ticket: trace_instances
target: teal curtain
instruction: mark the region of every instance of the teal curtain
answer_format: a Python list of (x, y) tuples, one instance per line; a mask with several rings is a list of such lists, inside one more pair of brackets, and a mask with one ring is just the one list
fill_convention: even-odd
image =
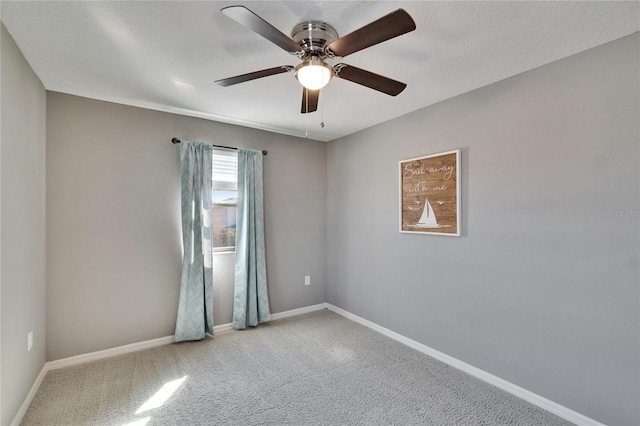
[(198, 142), (182, 141), (180, 146), (181, 168), (181, 203), (183, 246), (183, 257), (178, 312), (174, 338), (175, 342), (204, 339), (206, 333), (213, 333), (212, 243), (211, 233), (212, 185), (212, 145)]
[(238, 151), (238, 199), (236, 241), (235, 279), (233, 319), (233, 326), (237, 329), (243, 329), (247, 326), (255, 326), (259, 323), (269, 321), (270, 317), (267, 289), (265, 255), (264, 229), (263, 192), (263, 155), (261, 151), (241, 148)]

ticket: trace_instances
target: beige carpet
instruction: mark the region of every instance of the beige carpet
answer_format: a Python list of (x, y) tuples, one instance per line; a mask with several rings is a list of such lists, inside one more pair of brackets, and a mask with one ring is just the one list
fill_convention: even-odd
[(399, 343), (329, 311), (325, 310), (271, 322), (250, 330), (221, 333), (204, 341), (169, 345), (49, 372), (46, 376), (23, 420), (22, 425), (533, 425), (568, 425), (571, 424), (541, 409)]

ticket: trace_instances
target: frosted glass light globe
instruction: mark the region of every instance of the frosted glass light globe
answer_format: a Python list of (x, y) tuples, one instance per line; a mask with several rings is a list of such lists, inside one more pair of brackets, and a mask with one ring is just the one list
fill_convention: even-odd
[(317, 57), (312, 57), (296, 67), (295, 76), (304, 87), (310, 90), (319, 90), (328, 84), (333, 75), (333, 69)]

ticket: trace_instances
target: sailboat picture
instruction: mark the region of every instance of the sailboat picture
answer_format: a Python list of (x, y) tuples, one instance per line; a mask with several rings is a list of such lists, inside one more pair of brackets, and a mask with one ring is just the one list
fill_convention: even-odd
[(460, 202), (459, 171), (459, 150), (458, 150), (400, 161), (400, 232), (460, 236), (459, 208)]
[(415, 225), (416, 228), (434, 228), (451, 227), (451, 225), (442, 225), (438, 224), (433, 208), (429, 200), (425, 198), (424, 208), (421, 216), (419, 220)]

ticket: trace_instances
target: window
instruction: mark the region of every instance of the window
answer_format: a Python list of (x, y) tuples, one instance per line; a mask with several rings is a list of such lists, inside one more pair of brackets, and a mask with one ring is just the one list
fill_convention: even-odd
[(213, 202), (212, 211), (212, 235), (214, 251), (218, 252), (235, 250), (236, 237), (237, 191), (237, 151), (213, 149), (212, 192), (212, 198)]

